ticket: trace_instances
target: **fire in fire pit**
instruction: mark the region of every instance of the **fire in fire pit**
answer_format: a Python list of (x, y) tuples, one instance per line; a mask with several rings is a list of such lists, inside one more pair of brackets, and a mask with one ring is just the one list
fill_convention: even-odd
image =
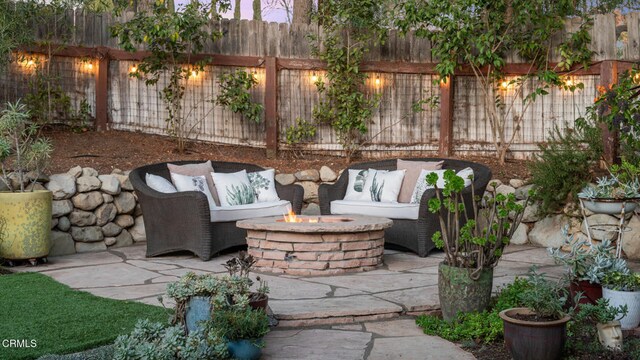
[(332, 217), (312, 216), (298, 216), (291, 210), (289, 210), (289, 213), (283, 215), (283, 219), (276, 220), (276, 222), (297, 223), (333, 223), (348, 222), (353, 221), (353, 219), (347, 218)]

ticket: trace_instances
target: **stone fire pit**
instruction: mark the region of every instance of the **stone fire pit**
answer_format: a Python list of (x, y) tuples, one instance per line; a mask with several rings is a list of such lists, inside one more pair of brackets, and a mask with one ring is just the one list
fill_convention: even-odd
[(371, 270), (383, 264), (384, 230), (392, 225), (392, 220), (386, 218), (352, 215), (346, 216), (299, 216), (296, 223), (284, 222), (283, 217), (269, 217), (238, 221), (236, 225), (240, 228), (247, 229), (248, 253), (258, 259), (254, 267), (258, 271), (296, 275), (330, 275)]

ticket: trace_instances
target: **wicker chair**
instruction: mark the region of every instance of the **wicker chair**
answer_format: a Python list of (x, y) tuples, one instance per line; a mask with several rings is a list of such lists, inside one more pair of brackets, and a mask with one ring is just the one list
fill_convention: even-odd
[[(157, 192), (146, 185), (145, 178), (146, 173), (162, 176), (170, 181), (170, 175), (166, 163), (158, 163), (137, 168), (130, 173), (129, 177), (139, 201), (143, 213), (147, 239), (147, 249), (146, 256), (150, 257), (183, 250), (191, 251), (203, 260), (208, 260), (220, 251), (235, 246), (246, 244), (246, 230), (237, 228), (234, 221), (228, 222), (211, 222), (209, 206), (206, 196), (202, 193), (194, 191), (182, 192), (168, 194)], [(299, 215), (302, 206), (303, 196), (303, 188), (298, 185), (282, 185), (276, 182), (276, 191), (281, 199), (290, 201), (294, 212)], [(244, 169), (249, 172), (265, 170), (257, 165), (229, 162), (211, 162), (215, 172), (228, 173), (240, 171)], [(202, 161), (178, 161), (170, 163), (181, 165), (200, 162)]]
[[(393, 213), (386, 216), (394, 220), (393, 226), (385, 231), (385, 244), (399, 245), (416, 253), (421, 257), (426, 257), (435, 246), (431, 239), (433, 234), (440, 229), (436, 214), (429, 212), (427, 203), (435, 194), (435, 189), (428, 189), (421, 198), (417, 220), (405, 219), (393, 219)], [(457, 171), (470, 166), (474, 172), (474, 186), (476, 195), (482, 195), (492, 175), (489, 168), (480, 164), (466, 161), (434, 158), (414, 158), (405, 160), (420, 161), (439, 161), (444, 160), (443, 169), (450, 169)], [(322, 214), (331, 214), (331, 201), (343, 199), (346, 193), (348, 182), (348, 171), (345, 170), (334, 184), (320, 184), (319, 193), (320, 209)], [(349, 169), (363, 169), (396, 170), (397, 159), (386, 160), (353, 164)], [(473, 218), (472, 209), (471, 187), (467, 187), (463, 193), (470, 218)]]

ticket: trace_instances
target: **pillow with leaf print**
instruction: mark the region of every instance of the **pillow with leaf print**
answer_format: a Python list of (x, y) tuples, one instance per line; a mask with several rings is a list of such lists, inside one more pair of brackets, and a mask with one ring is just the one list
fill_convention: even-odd
[(393, 203), (397, 202), (403, 180), (406, 170), (397, 170), (393, 171), (369, 169), (363, 191), (366, 197), (362, 200), (377, 202)]
[(207, 184), (206, 177), (203, 175), (199, 176), (195, 176), (183, 175), (174, 173), (170, 173), (172, 181), (176, 188), (179, 192), (184, 191), (198, 191), (203, 193), (206, 195), (209, 205), (210, 209), (216, 208), (216, 204), (211, 193)]
[(275, 169), (269, 169), (264, 171), (252, 172), (248, 173), (247, 175), (251, 185), (257, 198), (257, 202), (273, 202), (281, 200), (278, 196), (275, 186)]
[(224, 173), (212, 172), (211, 175), (216, 187), (218, 196), (222, 207), (250, 204), (256, 202), (254, 191), (245, 169), (235, 173)]
[(363, 190), (369, 170), (363, 169), (348, 169), (348, 183), (347, 190), (345, 195), (344, 200), (360, 201), (367, 200), (368, 202), (369, 196)]
[(441, 190), (444, 186), (444, 172), (447, 170), (427, 170), (423, 169), (419, 175), (413, 192), (411, 198), (410, 203), (414, 204), (419, 203), (424, 193), (427, 189), (433, 189), (433, 186), (428, 185), (426, 182), (426, 178), (429, 174), (434, 173), (438, 173), (438, 178), (437, 185)]

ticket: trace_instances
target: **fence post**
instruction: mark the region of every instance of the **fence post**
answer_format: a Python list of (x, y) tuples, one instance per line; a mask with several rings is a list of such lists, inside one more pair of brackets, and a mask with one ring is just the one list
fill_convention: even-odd
[(454, 76), (450, 76), (444, 81), (440, 81), (440, 127), (439, 150), (439, 156), (444, 157), (449, 157), (452, 152), (453, 124), (454, 84), (455, 79)]
[(266, 157), (270, 159), (277, 157), (278, 138), (277, 91), (277, 59), (274, 57), (265, 57), (265, 111), (266, 133)]
[(103, 131), (107, 130), (108, 122), (108, 111), (107, 107), (108, 103), (108, 79), (109, 57), (105, 55), (98, 60), (98, 69), (95, 78), (95, 105), (96, 121), (95, 125), (97, 131)]
[[(617, 131), (609, 131), (609, 130), (606, 124), (601, 124), (604, 152), (604, 158), (608, 165), (618, 162), (619, 135)], [(618, 82), (618, 65), (616, 60), (606, 60), (601, 63), (600, 74), (600, 85), (607, 89)]]

